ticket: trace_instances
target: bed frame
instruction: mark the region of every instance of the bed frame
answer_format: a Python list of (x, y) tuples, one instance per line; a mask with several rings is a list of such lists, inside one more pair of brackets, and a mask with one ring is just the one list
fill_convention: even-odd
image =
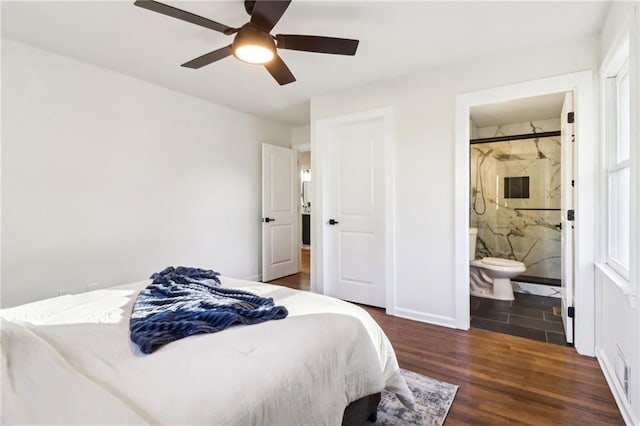
[(381, 393), (378, 393), (369, 395), (354, 401), (346, 407), (343, 417), (342, 426), (361, 426), (365, 424), (367, 420), (371, 422), (375, 422), (377, 418), (377, 411), (378, 405), (381, 399)]

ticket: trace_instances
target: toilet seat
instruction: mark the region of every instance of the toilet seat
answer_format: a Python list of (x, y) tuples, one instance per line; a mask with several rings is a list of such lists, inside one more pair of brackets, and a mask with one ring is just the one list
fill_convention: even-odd
[(482, 269), (499, 272), (510, 273), (512, 272), (518, 274), (523, 272), (526, 270), (526, 266), (524, 263), (507, 259), (493, 258), (485, 258), (481, 259), (478, 259), (471, 262), (471, 266), (474, 266)]
[(486, 257), (482, 259), (481, 258), (481, 262), (488, 265), (506, 267), (521, 267), (525, 266), (524, 263), (518, 261), (507, 259), (490, 257)]

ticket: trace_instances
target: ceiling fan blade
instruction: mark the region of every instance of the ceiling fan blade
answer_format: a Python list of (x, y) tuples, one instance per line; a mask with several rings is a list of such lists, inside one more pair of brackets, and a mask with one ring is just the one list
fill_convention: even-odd
[(280, 19), (288, 7), (292, 0), (256, 0), (253, 9), (251, 19), (251, 23), (257, 25), (265, 31), (270, 32), (272, 29)]
[(232, 54), (232, 45), (227, 46), (205, 54), (199, 57), (185, 63), (180, 66), (194, 69), (198, 69), (205, 66), (229, 56)]
[(276, 55), (273, 60), (265, 64), (266, 68), (276, 81), (281, 85), (285, 85), (296, 81), (296, 79), (282, 59)]
[(162, 14), (171, 17), (195, 24), (207, 28), (224, 33), (234, 32), (234, 29), (225, 25), (200, 16), (153, 0), (136, 0), (133, 5)]
[(321, 53), (347, 55), (355, 55), (360, 40), (319, 36), (301, 35), (287, 35), (279, 34), (276, 36), (277, 48), (282, 49), (295, 50)]

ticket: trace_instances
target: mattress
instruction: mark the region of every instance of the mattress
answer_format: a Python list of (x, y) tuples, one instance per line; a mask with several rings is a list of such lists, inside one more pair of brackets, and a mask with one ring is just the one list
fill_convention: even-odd
[(400, 373), (394, 351), (384, 333), (366, 311), (354, 305), (329, 297), (273, 285), (222, 277), (222, 286), (250, 291), (287, 307), (289, 315), (286, 319), (247, 326), (239, 325), (217, 333), (192, 336), (167, 345), (150, 355), (141, 354), (129, 340), (129, 316), (137, 294), (150, 280), (76, 295), (63, 296), (0, 311), (2, 319), (2, 424), (20, 423), (109, 424), (204, 424), (227, 425), (263, 424), (267, 425), (340, 424), (345, 407), (351, 402), (386, 388), (394, 393), (407, 405), (413, 405), (413, 397)]

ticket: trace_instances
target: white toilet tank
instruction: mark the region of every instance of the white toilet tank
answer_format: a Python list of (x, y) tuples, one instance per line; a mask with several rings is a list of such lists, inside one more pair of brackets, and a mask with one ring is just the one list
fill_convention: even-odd
[(469, 231), (469, 260), (471, 261), (475, 259), (476, 243), (478, 231), (478, 229), (470, 226)]

